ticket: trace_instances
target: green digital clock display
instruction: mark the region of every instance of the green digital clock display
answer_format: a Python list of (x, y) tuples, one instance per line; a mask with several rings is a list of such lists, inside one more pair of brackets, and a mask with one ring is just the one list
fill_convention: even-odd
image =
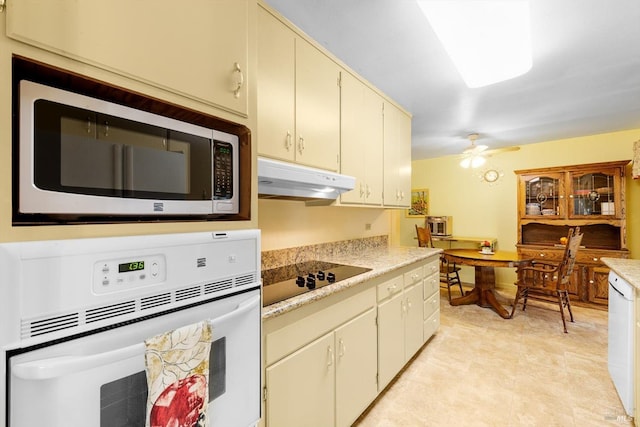
[(119, 264), (118, 267), (119, 273), (130, 272), (142, 270), (144, 269), (144, 261), (131, 261), (133, 262), (128, 262)]

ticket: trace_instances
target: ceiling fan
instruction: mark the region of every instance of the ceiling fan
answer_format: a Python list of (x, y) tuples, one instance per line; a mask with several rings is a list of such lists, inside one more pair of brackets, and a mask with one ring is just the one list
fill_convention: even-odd
[(486, 162), (486, 158), (499, 153), (510, 151), (516, 151), (520, 149), (518, 146), (500, 148), (489, 150), (487, 145), (480, 144), (476, 146), (476, 141), (479, 136), (476, 132), (468, 135), (468, 138), (470, 142), (470, 146), (465, 149), (462, 154), (462, 159), (459, 165), (464, 168), (476, 168), (481, 166)]

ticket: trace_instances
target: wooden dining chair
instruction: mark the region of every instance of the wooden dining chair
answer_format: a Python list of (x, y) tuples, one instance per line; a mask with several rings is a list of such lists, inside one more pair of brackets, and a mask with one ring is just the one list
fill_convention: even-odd
[[(461, 295), (464, 295), (459, 274), (460, 268), (454, 263), (448, 262), (442, 254), (440, 260), (440, 281), (445, 283), (447, 288), (449, 302), (451, 302), (451, 286), (459, 286)], [(434, 247), (429, 227), (420, 227), (415, 224), (419, 247)]]
[(572, 313), (569, 294), (567, 288), (573, 271), (577, 253), (580, 247), (583, 235), (578, 227), (569, 230), (562, 260), (557, 263), (535, 260), (530, 264), (517, 268), (517, 290), (510, 316), (512, 319), (518, 303), (523, 298), (523, 312), (526, 308), (528, 297), (536, 300), (557, 303), (548, 297), (555, 297), (559, 307), (565, 334), (567, 331), (564, 307), (568, 309), (570, 321), (574, 323), (574, 318)]

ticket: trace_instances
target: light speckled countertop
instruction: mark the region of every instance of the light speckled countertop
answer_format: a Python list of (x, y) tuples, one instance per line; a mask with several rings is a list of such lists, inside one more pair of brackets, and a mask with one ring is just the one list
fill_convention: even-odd
[(640, 290), (640, 260), (633, 259), (609, 258), (603, 257), (602, 261), (615, 272), (633, 286), (636, 290)]
[(344, 253), (323, 257), (322, 261), (325, 261), (371, 268), (371, 271), (338, 282), (300, 295), (281, 302), (275, 303), (263, 308), (262, 315), (264, 320), (284, 313), (352, 287), (405, 266), (425, 259), (440, 253), (443, 249), (407, 247), (384, 247), (358, 252)]

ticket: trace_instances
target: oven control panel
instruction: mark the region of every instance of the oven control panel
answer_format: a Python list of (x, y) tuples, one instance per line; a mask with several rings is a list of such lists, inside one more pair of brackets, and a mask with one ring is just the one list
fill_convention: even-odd
[(93, 285), (93, 291), (97, 294), (115, 292), (160, 283), (166, 281), (166, 261), (164, 255), (146, 255), (141, 256), (99, 261), (94, 264)]

